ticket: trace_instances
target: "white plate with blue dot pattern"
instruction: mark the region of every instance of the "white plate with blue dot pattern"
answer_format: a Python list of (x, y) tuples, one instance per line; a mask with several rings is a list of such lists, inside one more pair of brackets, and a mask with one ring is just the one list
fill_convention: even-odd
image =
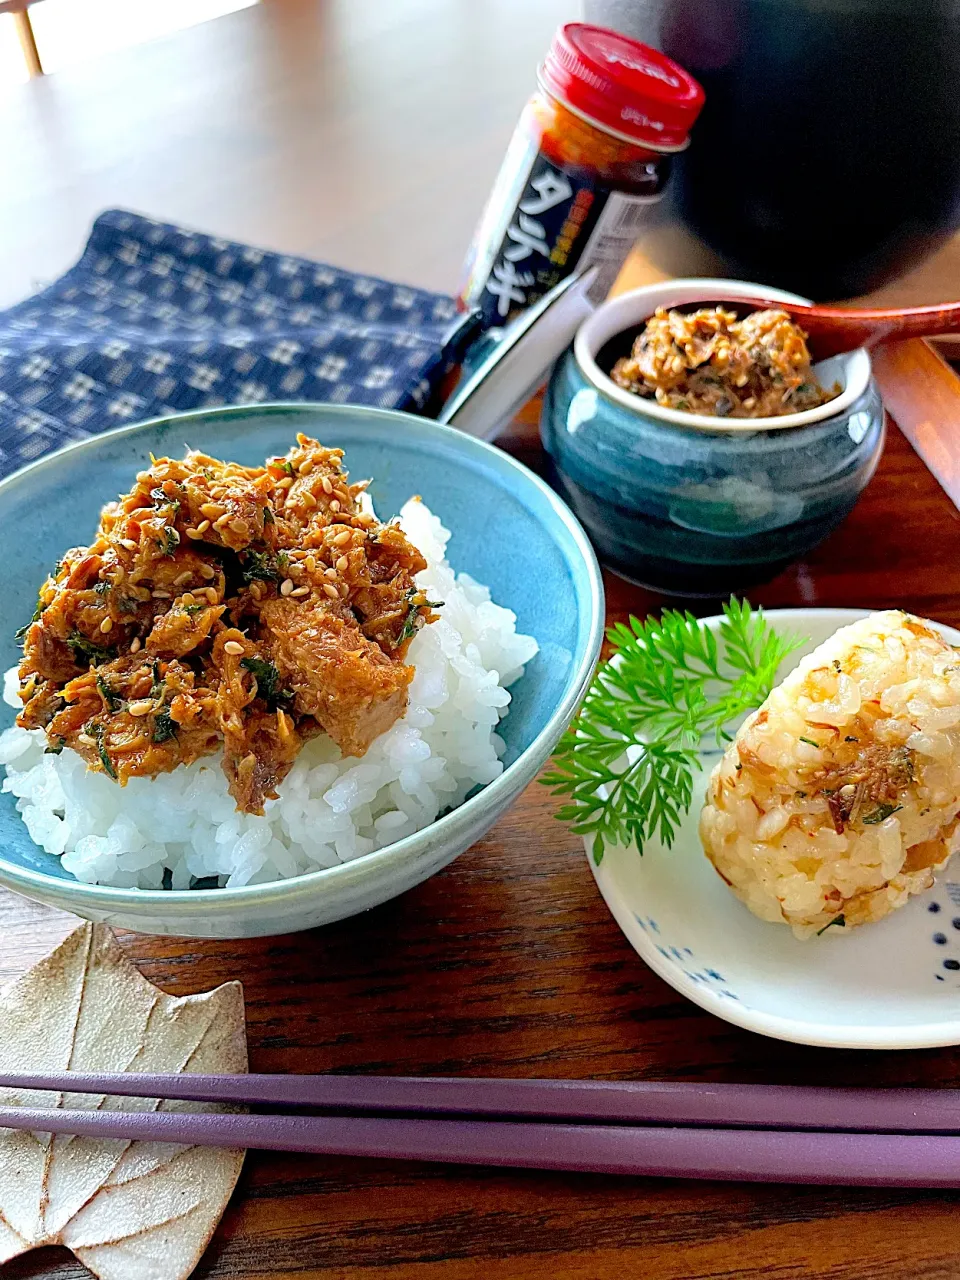
[[(702, 1008), (740, 1027), (791, 1042), (837, 1048), (910, 1049), (960, 1044), (960, 857), (942, 872), (935, 886), (880, 922), (845, 932), (836, 928), (805, 941), (797, 940), (786, 926), (760, 921), (727, 889), (702, 851), (697, 828), (703, 792), (718, 753), (705, 753), (693, 803), (671, 850), (652, 839), (641, 857), (634, 848), (608, 847), (599, 867), (587, 856), (604, 899), (633, 948), (662, 979)], [(788, 658), (780, 676), (837, 629), (865, 615), (863, 610), (770, 610), (765, 616), (779, 630), (809, 637), (809, 643)], [(937, 625), (949, 642), (960, 646), (960, 632)]]

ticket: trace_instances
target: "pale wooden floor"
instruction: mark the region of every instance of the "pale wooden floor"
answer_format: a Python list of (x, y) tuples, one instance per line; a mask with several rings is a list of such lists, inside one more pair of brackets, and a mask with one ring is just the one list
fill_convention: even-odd
[[(29, 10), (45, 72), (49, 73), (97, 58), (106, 53), (134, 46), (256, 4), (259, 0), (45, 0)], [(6, 87), (24, 82), (28, 76), (11, 15), (0, 15), (0, 95)]]

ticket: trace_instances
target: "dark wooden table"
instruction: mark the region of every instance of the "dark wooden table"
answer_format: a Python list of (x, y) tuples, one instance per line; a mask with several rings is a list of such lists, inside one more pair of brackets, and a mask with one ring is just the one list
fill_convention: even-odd
[[(475, 211), (554, 21), (569, 9), (565, 4), (424, 0), (417, 5), (308, 5), (291, 0), (237, 14), (151, 48), (23, 87), (11, 116), (31, 123), (34, 148), (0, 130), (0, 171), (23, 178), (0, 187), (0, 256), (4, 287), (13, 292), (67, 264), (96, 208), (120, 202), (291, 251), (323, 254), (349, 265), (448, 287)], [(362, 917), (305, 935), (222, 944), (121, 935), (122, 946), (154, 983), (182, 995), (233, 977), (245, 983), (252, 1070), (492, 1074), (879, 1085), (960, 1085), (960, 1049), (891, 1053), (839, 1052), (796, 1047), (736, 1030), (684, 1001), (645, 967), (623, 938), (596, 892), (580, 843), (553, 820), (551, 797), (535, 783), (487, 838), (424, 886)], [(252, 1154), (231, 1207), (196, 1275), (221, 1280), (393, 1276), (407, 1280), (567, 1280), (846, 1277), (960, 1277), (956, 1194), (637, 1180)], [(901, 606), (960, 625), (960, 517), (901, 435), (893, 429), (880, 469), (853, 515), (819, 550), (751, 597), (763, 605)], [(416, 59), (418, 29), (426, 63), (439, 74), (438, 98), (407, 69), (410, 95), (396, 102), (413, 130), (414, 170), (426, 175), (425, 137), (450, 166), (417, 190), (380, 197), (403, 176), (400, 165), (379, 175), (370, 156), (352, 170), (304, 169), (331, 152), (347, 165), (350, 140), (376, 124), (360, 90), (346, 103), (343, 65), (362, 56), (396, 94), (397, 58)], [(19, 974), (72, 928), (72, 918), (0, 893), (0, 979)], [(902, 297), (934, 299), (960, 289), (960, 253), (955, 247), (898, 288)], [(46, 1249), (3, 1267), (3, 1280), (78, 1280), (87, 1273), (64, 1252)], [(665, 602), (607, 575), (610, 618), (657, 608)], [(500, 443), (536, 467), (540, 457), (533, 410)], [(504, 54), (469, 77), (468, 29), (486, 51)], [(658, 272), (656, 261), (641, 254), (632, 265), (633, 280)], [(391, 147), (404, 130), (380, 112)], [(280, 188), (252, 189), (250, 179), (271, 174)], [(161, 88), (150, 80), (160, 68), (175, 78)], [(412, 247), (404, 258), (396, 238), (409, 232)], [(113, 121), (128, 150), (105, 133)], [(378, 30), (363, 33), (362, 8)], [(421, 225), (404, 209), (425, 209)], [(212, 86), (232, 95), (224, 108)]]

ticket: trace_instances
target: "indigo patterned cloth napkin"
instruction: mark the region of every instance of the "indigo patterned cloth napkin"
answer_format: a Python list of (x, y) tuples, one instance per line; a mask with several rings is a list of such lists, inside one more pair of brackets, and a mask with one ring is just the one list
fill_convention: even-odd
[(58, 281), (0, 316), (0, 476), (61, 445), (129, 422), (201, 407), (283, 400), (349, 402), (415, 411), (423, 408), (463, 342), (467, 329), (451, 298), (197, 233), (116, 209), (98, 217), (80, 261)]

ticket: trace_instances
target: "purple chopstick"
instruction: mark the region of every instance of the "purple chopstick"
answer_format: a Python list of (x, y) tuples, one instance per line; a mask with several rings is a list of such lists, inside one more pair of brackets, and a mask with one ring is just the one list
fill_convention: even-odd
[(71, 1073), (0, 1075), (0, 1087), (218, 1102), (420, 1114), (525, 1117), (537, 1119), (759, 1128), (960, 1133), (960, 1091), (947, 1089), (844, 1089), (736, 1084), (606, 1081), (310, 1075), (201, 1075), (93, 1074)]
[(78, 1134), (92, 1137), (262, 1149), (628, 1175), (843, 1185), (960, 1188), (960, 1138), (928, 1135), (831, 1133), (758, 1130), (636, 1127), (457, 1120), (183, 1113), (133, 1113), (0, 1108), (0, 1127)]

